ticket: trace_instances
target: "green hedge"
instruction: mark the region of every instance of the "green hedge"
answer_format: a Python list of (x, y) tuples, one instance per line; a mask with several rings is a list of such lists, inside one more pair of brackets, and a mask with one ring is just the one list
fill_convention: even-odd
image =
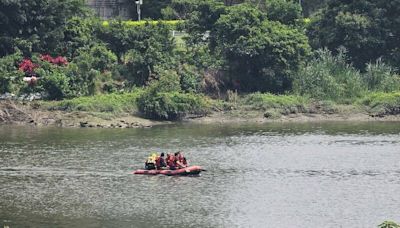
[[(133, 26), (140, 26), (148, 24), (155, 25), (159, 24), (159, 23), (168, 25), (175, 26), (181, 23), (183, 23), (183, 20), (162, 20), (158, 21), (150, 20), (134, 21), (128, 20), (127, 21), (123, 21), (123, 23), (124, 25), (132, 27)], [(109, 21), (103, 21), (102, 26), (107, 27), (110, 25)]]
[(202, 115), (207, 114), (210, 110), (210, 103), (206, 97), (198, 95), (188, 93), (172, 92), (163, 92), (159, 93), (146, 93), (138, 98), (138, 107), (140, 112), (146, 117), (151, 119), (170, 120), (175, 120), (180, 119), (184, 117), (189, 114)]

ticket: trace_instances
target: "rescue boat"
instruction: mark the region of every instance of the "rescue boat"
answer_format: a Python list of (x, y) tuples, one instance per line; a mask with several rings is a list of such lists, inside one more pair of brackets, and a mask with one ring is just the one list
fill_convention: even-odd
[(202, 171), (206, 171), (200, 166), (192, 166), (188, 167), (174, 170), (142, 170), (144, 169), (137, 170), (131, 173), (133, 174), (152, 175), (156, 175), (161, 174), (169, 176), (182, 176), (199, 175)]

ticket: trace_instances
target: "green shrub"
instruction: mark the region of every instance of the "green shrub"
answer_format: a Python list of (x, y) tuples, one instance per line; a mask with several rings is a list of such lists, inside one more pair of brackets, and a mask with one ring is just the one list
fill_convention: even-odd
[(24, 73), (23, 72), (18, 70), (18, 63), (22, 61), (23, 57), (21, 52), (17, 52), (14, 54), (10, 55), (0, 58), (0, 93), (10, 92), (14, 93), (18, 93), (18, 88), (23, 85), (22, 78), (24, 77)]
[(384, 115), (387, 114), (400, 114), (400, 92), (386, 93), (380, 92), (376, 92), (378, 93), (372, 93), (358, 100), (358, 103), (365, 105), (369, 108), (371, 113), (375, 113)]
[(384, 63), (381, 59), (377, 59), (375, 63), (371, 63), (367, 64), (366, 71), (363, 78), (365, 82), (368, 86), (368, 89), (372, 91), (380, 91), (387, 92), (400, 91), (400, 75), (396, 74), (395, 70), (391, 66)]
[(384, 221), (382, 224), (378, 225), (378, 228), (400, 228), (400, 225), (395, 222), (391, 221)]
[(145, 117), (153, 119), (172, 120), (180, 119), (188, 114), (203, 115), (207, 113), (210, 108), (210, 102), (203, 96), (187, 93), (181, 93), (180, 77), (176, 71), (172, 70), (157, 69), (158, 73), (158, 80), (153, 80), (142, 95), (138, 99), (138, 106), (139, 110)]
[(76, 63), (78, 61), (82, 61), (82, 59), (87, 59), (91, 60), (91, 66), (92, 68), (101, 72), (112, 69), (117, 62), (117, 56), (105, 46), (101, 44), (97, 44), (89, 48), (88, 47), (82, 48), (79, 51), (79, 56), (75, 59)]
[(59, 71), (54, 71), (52, 72), (48, 72), (48, 74), (41, 77), (40, 82), (44, 90), (48, 93), (48, 97), (47, 98), (51, 100), (60, 100), (70, 95), (69, 79), (63, 72)]
[(147, 89), (147, 93), (153, 94), (153, 95), (160, 92), (172, 92), (176, 91), (179, 92), (181, 91), (180, 78), (177, 72), (173, 70), (171, 70), (157, 69), (157, 74), (158, 80), (154, 80), (149, 84)]
[(296, 20), (301, 18), (301, 12), (302, 10), (300, 4), (299, 5), (296, 1), (280, 0), (268, 0), (270, 1), (266, 1), (266, 11), (268, 19), (275, 21), (278, 21), (284, 24), (293, 24), (297, 21)]
[(144, 116), (151, 119), (170, 120), (175, 120), (180, 119), (184, 117), (189, 114), (204, 115), (209, 112), (210, 107), (209, 103), (205, 97), (199, 95), (191, 94), (187, 94), (176, 92), (160, 92), (162, 93), (150, 94), (148, 93), (139, 97), (137, 102), (139, 110)]
[(391, 77), (388, 77), (383, 80), (381, 87), (381, 91), (388, 92), (393, 92), (400, 91), (400, 75), (398, 74), (396, 74)]
[(99, 29), (101, 25), (102, 20), (98, 17), (93, 16), (89, 17), (80, 17), (74, 16), (66, 21), (63, 42), (56, 48), (56, 53), (62, 53), (62, 55), (67, 57), (72, 58), (78, 55), (78, 51), (83, 47), (88, 46), (95, 45), (99, 43), (99, 41), (96, 36), (96, 33)]
[(119, 82), (114, 80), (113, 77), (113, 73), (108, 71), (103, 73), (96, 79), (95, 83), (96, 87), (96, 93), (111, 93), (121, 91), (123, 91), (123, 83), (119, 83)]
[(296, 94), (307, 95), (316, 99), (331, 100), (342, 102), (348, 102), (365, 94), (366, 88), (362, 80), (360, 72), (347, 63), (346, 54), (345, 50), (340, 49), (338, 54), (336, 56), (326, 49), (316, 51), (317, 57), (300, 69), (295, 78), (293, 85), (293, 89)]
[(198, 71), (194, 66), (186, 64), (183, 64), (180, 68), (178, 72), (179, 76), (180, 74), (180, 79), (181, 89), (186, 92), (192, 92), (194, 93), (199, 92), (201, 85), (201, 77)]
[(156, 66), (161, 65), (171, 65), (173, 54), (173, 50), (175, 46), (173, 39), (170, 32), (170, 26), (165, 23), (158, 23), (156, 24), (146, 23), (142, 26), (128, 26), (123, 21), (109, 21), (109, 25), (101, 28), (98, 35), (99, 39), (106, 43), (108, 48), (116, 54), (119, 60), (126, 66), (127, 70), (120, 71), (120, 76), (123, 76), (125, 80), (127, 80), (129, 85), (143, 86), (151, 79), (152, 75), (155, 71)]
[(276, 119), (280, 118), (282, 114), (276, 110), (274, 109), (270, 109), (272, 110), (268, 110), (264, 113), (264, 117), (270, 119)]
[(78, 51), (79, 55), (69, 64), (66, 70), (66, 74), (70, 80), (71, 94), (72, 96), (93, 95), (97, 92), (103, 90), (103, 88), (98, 88), (101, 83), (100, 80), (107, 78), (109, 78), (109, 71), (112, 72), (117, 63), (117, 58), (115, 54), (114, 54), (103, 45), (99, 44), (92, 47), (86, 47), (82, 48)]
[(255, 94), (250, 94), (244, 97), (244, 104), (250, 106), (251, 109), (262, 110), (266, 110), (274, 108), (277, 109), (287, 110), (290, 112), (301, 112), (306, 109), (306, 107), (309, 102), (307, 98), (299, 96), (291, 95), (275, 95), (268, 93), (263, 94), (261, 93), (253, 93)]

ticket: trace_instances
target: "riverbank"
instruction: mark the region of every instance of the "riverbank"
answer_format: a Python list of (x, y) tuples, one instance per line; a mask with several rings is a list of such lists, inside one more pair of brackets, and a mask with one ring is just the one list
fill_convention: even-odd
[[(367, 112), (365, 107), (353, 105), (329, 105), (318, 103), (308, 104), (307, 109), (301, 110), (298, 109), (286, 110), (280, 107), (266, 109), (252, 109), (233, 102), (218, 105), (219, 107), (224, 106), (224, 109), (214, 107), (212, 111), (204, 116), (188, 116), (181, 120), (181, 122), (192, 123), (216, 124), (231, 123), (257, 123), (280, 122), (314, 122), (337, 121), (400, 121), (400, 114), (387, 114)], [(40, 102), (22, 102), (7, 100), (2, 100), (0, 103), (0, 124), (39, 126), (51, 126), (77, 128), (81, 127), (88, 128), (145, 128), (154, 126), (175, 123), (170, 121), (158, 121), (146, 119), (140, 116), (136, 110), (113, 112), (108, 112), (69, 110), (58, 110), (49, 108), (48, 104), (44, 104)]]
[(283, 115), (278, 118), (267, 118), (260, 112), (255, 112), (249, 113), (245, 116), (240, 117), (236, 116), (235, 112), (217, 112), (205, 117), (183, 120), (187, 122), (198, 123), (215, 123), (219, 124), (238, 123), (265, 123), (280, 122), (284, 123), (291, 122), (296, 122), (300, 123), (309, 122), (325, 122), (348, 121), (356, 122), (379, 121), (400, 121), (400, 115), (374, 116), (372, 116), (366, 113), (335, 113), (331, 114), (323, 113), (299, 113), (293, 114)]
[(23, 103), (14, 101), (0, 101), (0, 124), (22, 125), (41, 126), (73, 127), (86, 127), (109, 128), (144, 128), (167, 123), (162, 121), (155, 121), (146, 119), (127, 113), (122, 113), (114, 114), (103, 112), (71, 111), (48, 110), (40, 105), (40, 103), (34, 102)]

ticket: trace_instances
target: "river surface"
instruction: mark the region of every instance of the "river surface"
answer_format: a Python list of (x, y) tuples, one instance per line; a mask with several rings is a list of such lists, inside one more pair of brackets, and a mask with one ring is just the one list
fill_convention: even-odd
[[(73, 129), (0, 126), (0, 226), (19, 227), (297, 227), (311, 228), (316, 227), (375, 227), (386, 219), (400, 222), (400, 123), (339, 123), (288, 124), (212, 125), (181, 124), (169, 126), (159, 126), (147, 129)], [(131, 171), (142, 167), (144, 161), (151, 151), (171, 152), (182, 149), (191, 164), (203, 166), (207, 170), (198, 177), (180, 177), (132, 175)]]

